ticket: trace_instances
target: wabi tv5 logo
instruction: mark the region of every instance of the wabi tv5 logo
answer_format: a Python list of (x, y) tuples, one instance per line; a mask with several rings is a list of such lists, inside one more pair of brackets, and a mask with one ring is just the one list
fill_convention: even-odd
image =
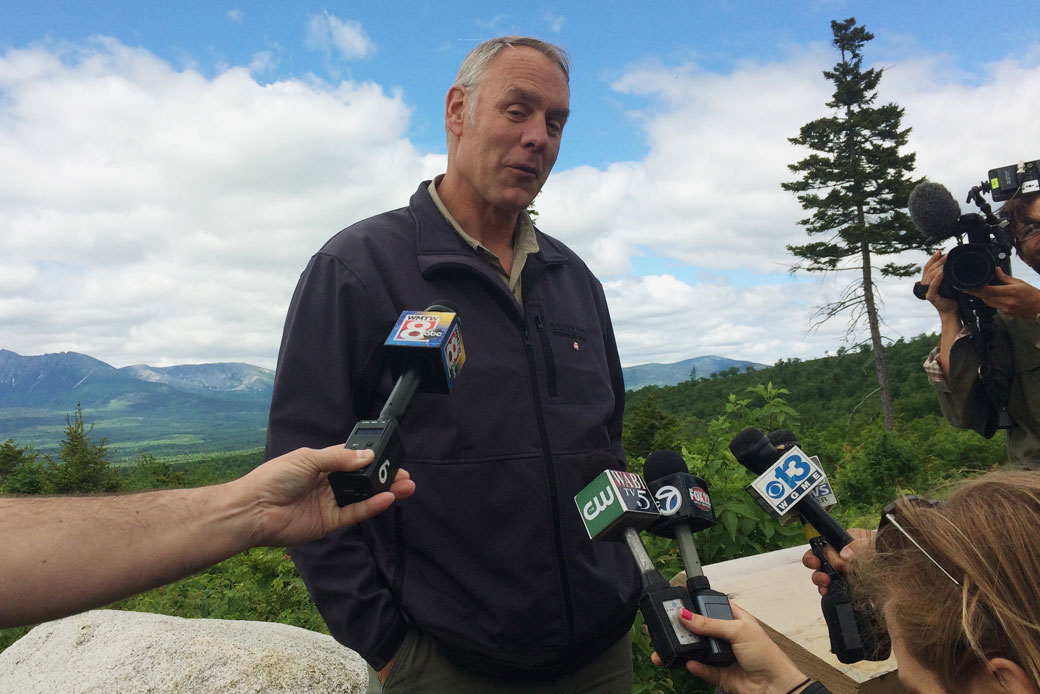
[(772, 515), (779, 516), (784, 514), (816, 485), (825, 478), (820, 466), (796, 446), (770, 467), (749, 486), (752, 493)]

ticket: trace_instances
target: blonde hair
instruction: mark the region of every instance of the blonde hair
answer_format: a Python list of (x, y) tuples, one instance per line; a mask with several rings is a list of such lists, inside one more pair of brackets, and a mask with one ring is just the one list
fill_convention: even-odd
[[(1016, 662), (1029, 675), (1035, 688), (1040, 682), (1040, 473), (1023, 471), (993, 472), (962, 484), (944, 503), (934, 507), (915, 504), (904, 498), (897, 503), (895, 515), (900, 525), (934, 560), (935, 564), (893, 526), (879, 532), (874, 552), (864, 552), (853, 562), (850, 576), (855, 594), (884, 612), (897, 623), (910, 656), (935, 673), (945, 690), (952, 691), (985, 668), (988, 660), (999, 656)], [(955, 584), (935, 563), (954, 577), (960, 585)]]

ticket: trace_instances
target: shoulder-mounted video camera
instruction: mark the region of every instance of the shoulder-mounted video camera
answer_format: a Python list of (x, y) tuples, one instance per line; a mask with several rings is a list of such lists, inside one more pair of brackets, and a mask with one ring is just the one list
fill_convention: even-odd
[[(961, 299), (961, 293), (997, 283), (996, 268), (1000, 268), (1007, 274), (1011, 274), (1010, 258), (1013, 246), (1013, 238), (1006, 220), (998, 219), (981, 194), (989, 192), (994, 202), (1006, 201), (1016, 196), (1040, 193), (1040, 161), (1023, 161), (1016, 164), (990, 169), (987, 180), (969, 190), (966, 202), (973, 202), (981, 212), (961, 215), (959, 206), (944, 185), (924, 181), (916, 186), (910, 197), (909, 206), (911, 217), (930, 245), (953, 237), (959, 244), (948, 252), (939, 291), (940, 296), (952, 299)], [(914, 288), (914, 295), (925, 300), (928, 287), (919, 283)]]
[[(948, 252), (938, 293), (942, 296), (957, 301), (959, 315), (970, 336), (979, 365), (978, 373), (981, 387), (975, 390), (970, 407), (971, 428), (989, 439), (998, 429), (1016, 426), (1007, 409), (1010, 390), (1012, 357), (1007, 337), (998, 335), (993, 327), (996, 310), (969, 292), (998, 283), (996, 268), (1011, 276), (1010, 261), (1014, 238), (1007, 218), (998, 219), (982, 195), (989, 192), (994, 202), (1040, 193), (1040, 161), (1033, 160), (989, 170), (988, 180), (970, 189), (966, 202), (973, 202), (979, 209), (978, 213), (960, 214), (960, 206), (943, 185), (924, 181), (915, 187), (908, 202), (910, 216), (928, 244), (932, 245), (949, 238), (956, 238), (959, 244)], [(918, 299), (926, 300), (929, 287), (918, 282), (913, 290)]]

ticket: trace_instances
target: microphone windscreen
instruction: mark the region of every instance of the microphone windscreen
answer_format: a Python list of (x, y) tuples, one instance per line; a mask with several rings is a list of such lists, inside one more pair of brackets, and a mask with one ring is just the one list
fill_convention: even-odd
[(755, 474), (760, 474), (769, 468), (777, 459), (777, 451), (766, 436), (758, 429), (754, 427), (747, 427), (735, 436), (730, 442), (729, 447), (731, 452), (739, 463)]
[(800, 445), (796, 436), (791, 430), (778, 430), (769, 433), (767, 436), (768, 439), (778, 451), (786, 451), (791, 448)]
[(652, 452), (646, 459), (644, 466), (644, 477), (648, 482), (660, 479), (676, 473), (689, 473), (689, 469), (687, 464), (680, 454), (671, 450), (664, 449)]
[(947, 188), (941, 184), (925, 181), (916, 186), (910, 194), (908, 202), (909, 213), (915, 226), (928, 240), (939, 240), (953, 236), (961, 213), (959, 205)]
[(458, 314), (458, 311), (454, 304), (447, 300), (442, 299), (438, 299), (425, 309), (426, 312), (446, 312)]

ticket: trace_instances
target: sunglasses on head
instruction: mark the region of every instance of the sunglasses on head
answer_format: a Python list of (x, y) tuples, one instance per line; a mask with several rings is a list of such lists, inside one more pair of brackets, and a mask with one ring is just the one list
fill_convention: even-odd
[[(912, 537), (901, 525), (895, 516), (899, 505), (899, 500), (895, 500), (885, 506), (882, 510), (878, 528), (878, 534), (890, 526), (897, 530), (919, 550), (957, 586), (962, 585)], [(916, 506), (921, 506), (931, 508), (936, 508), (942, 505), (942, 500), (928, 500), (915, 495), (904, 497), (907, 502)]]

